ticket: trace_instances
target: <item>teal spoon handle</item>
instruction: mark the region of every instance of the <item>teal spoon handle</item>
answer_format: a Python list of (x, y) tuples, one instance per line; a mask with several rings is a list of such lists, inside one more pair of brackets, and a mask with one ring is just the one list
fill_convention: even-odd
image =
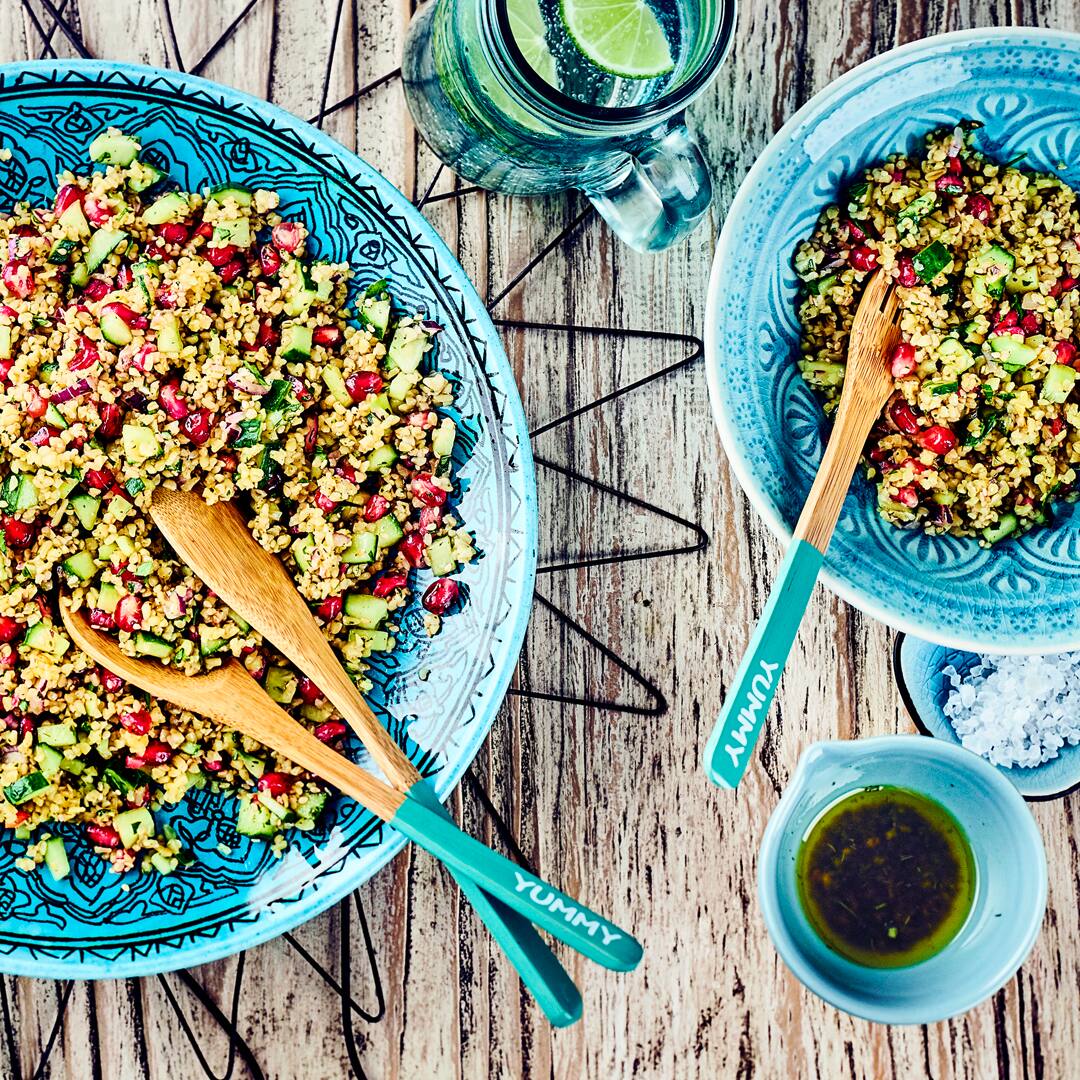
[[(522, 981), (553, 1026), (564, 1027), (575, 1023), (582, 1015), (582, 998), (576, 986), (531, 922), (500, 901), (488, 895), (472, 877), (450, 868), (462, 892), (517, 971)], [(421, 779), (408, 790), (407, 797), (416, 801), (452, 823), (449, 812), (442, 806), (431, 787)]]
[(811, 595), (824, 559), (823, 554), (809, 542), (799, 539), (791, 542), (766, 605), (706, 747), (705, 768), (715, 785), (735, 789), (744, 774)]
[(641, 959), (642, 947), (632, 936), (523, 868), (464, 833), (450, 820), (435, 812), (416, 799), (406, 797), (390, 824), (462, 876), (472, 878), (483, 890), (588, 958), (610, 969), (624, 971), (633, 969)]

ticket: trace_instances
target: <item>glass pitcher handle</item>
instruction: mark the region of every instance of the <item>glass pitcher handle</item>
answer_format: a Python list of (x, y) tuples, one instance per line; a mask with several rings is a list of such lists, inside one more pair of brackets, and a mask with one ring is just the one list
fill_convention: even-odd
[(712, 200), (712, 185), (709, 169), (696, 142), (687, 130), (679, 116), (652, 133), (652, 140), (625, 160), (622, 167), (599, 184), (584, 186), (585, 193), (607, 223), (620, 238), (636, 250), (645, 252), (662, 250), (677, 242), (694, 229), (709, 208)]

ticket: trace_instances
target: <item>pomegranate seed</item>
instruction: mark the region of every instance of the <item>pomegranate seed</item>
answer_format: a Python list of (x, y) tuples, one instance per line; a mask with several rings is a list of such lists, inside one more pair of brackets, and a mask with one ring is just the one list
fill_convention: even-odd
[(144, 736), (149, 733), (153, 725), (153, 719), (149, 711), (143, 708), (130, 712), (121, 714), (119, 719), (122, 726), (127, 730), (139, 736)]
[(108, 224), (115, 212), (108, 204), (92, 195), (87, 195), (84, 201), (84, 210), (87, 220), (92, 224), (99, 227)]
[(114, 439), (120, 435), (122, 429), (121, 412), (119, 405), (101, 402), (98, 406), (98, 413), (100, 420), (100, 425), (97, 433), (103, 438), (109, 440)]
[(363, 513), (363, 517), (366, 522), (372, 523), (378, 521), (388, 513), (390, 509), (390, 502), (383, 496), (379, 494), (374, 494), (365, 505)]
[(316, 738), (325, 743), (329, 743), (345, 735), (347, 728), (344, 723), (336, 721), (327, 721), (318, 725), (314, 730), (314, 734)]
[(212, 415), (208, 408), (200, 407), (186, 415), (181, 421), (181, 431), (197, 445), (203, 445), (209, 438), (211, 433)]
[(965, 213), (982, 223), (987, 223), (993, 218), (993, 204), (989, 198), (979, 193), (975, 193), (968, 196), (965, 202)]
[(81, 202), (83, 194), (81, 189), (75, 185), (68, 184), (60, 187), (57, 192), (53, 210), (54, 216), (58, 218), (75, 202)]
[(113, 474), (107, 469), (91, 469), (86, 472), (84, 480), (88, 487), (99, 489), (103, 491), (108, 488), (113, 484), (114, 480)]
[(27, 416), (33, 419), (40, 419), (48, 409), (48, 402), (41, 394), (34, 385), (29, 384), (27, 390), (27, 403), (23, 410)]
[(911, 256), (907, 255), (900, 255), (897, 260), (897, 278), (898, 284), (904, 287), (909, 288), (915, 287), (918, 283), (918, 279), (913, 260)]
[(1063, 340), (1056, 343), (1054, 349), (1057, 362), (1064, 365), (1071, 366), (1076, 358), (1077, 354), (1077, 349), (1071, 342)]
[(21, 299), (28, 297), (34, 290), (34, 276), (24, 261), (11, 259), (7, 262), (0, 273), (0, 280), (9, 293)]
[(182, 245), (186, 243), (189, 237), (189, 226), (182, 222), (171, 222), (160, 225), (156, 231), (158, 236), (166, 243), (172, 245)]
[(292, 779), (284, 774), (277, 772), (269, 772), (263, 774), (257, 781), (258, 790), (267, 792), (273, 797), (279, 797), (287, 794), (292, 785)]
[(334, 348), (342, 343), (344, 335), (340, 327), (329, 325), (323, 325), (314, 329), (312, 336), (313, 344), (328, 348)]
[(909, 508), (915, 508), (918, 504), (919, 499), (916, 491), (913, 486), (908, 485), (898, 490), (896, 494), (897, 501)]
[(1067, 292), (1072, 290), (1077, 287), (1078, 279), (1070, 277), (1067, 277), (1060, 280), (1060, 292)]
[(89, 614), (89, 621), (92, 626), (97, 629), (110, 630), (115, 628), (115, 620), (112, 614), (104, 610), (97, 608), (91, 608)]
[(138, 770), (143, 768), (146, 763), (144, 758), (140, 756), (130, 754), (125, 756), (125, 767), (130, 770)]
[(215, 772), (220, 771), (223, 767), (224, 762), (220, 759), (216, 760), (208, 760), (204, 759), (202, 763), (202, 767), (209, 772)]
[(1033, 312), (1027, 312), (1020, 321), (1019, 325), (1026, 337), (1037, 333), (1040, 326), (1040, 320), (1038, 315)]
[(349, 376), (345, 381), (346, 387), (352, 399), (357, 402), (364, 400), (370, 394), (377, 394), (383, 389), (384, 383), (380, 375), (376, 372), (362, 371)]
[(236, 455), (231, 453), (224, 453), (219, 458), (223, 471), (227, 474), (231, 474), (235, 472), (238, 466), (238, 459)]
[(939, 456), (949, 453), (957, 444), (957, 437), (950, 428), (939, 425), (933, 425), (922, 432), (918, 439), (920, 446), (934, 454)]
[(24, 522), (16, 518), (5, 516), (3, 522), (3, 530), (5, 539), (9, 547), (19, 550), (27, 548), (34, 542), (36, 531), (36, 524)]
[(351, 462), (343, 459), (335, 468), (335, 473), (352, 483), (356, 484), (356, 472), (354, 467)]
[(1064, 428), (1064, 421), (1059, 417), (1054, 417), (1050, 422), (1049, 426), (1052, 436), (1058, 436)]
[(86, 825), (86, 832), (90, 840), (95, 846), (115, 849), (121, 846), (120, 837), (116, 829), (108, 825), (91, 823)]
[(159, 390), (158, 401), (169, 417), (176, 420), (182, 420), (190, 413), (185, 400), (180, 394), (178, 385), (173, 382), (162, 384)]
[(425, 507), (438, 507), (444, 505), (447, 499), (447, 492), (433, 482), (433, 477), (427, 473), (417, 474), (411, 481), (410, 489), (414, 497), (418, 499)]
[(151, 765), (160, 765), (168, 763), (172, 759), (174, 751), (166, 744), (152, 739), (147, 745), (146, 749), (141, 756), (145, 763)]
[(35, 729), (35, 722), (31, 716), (24, 715), (20, 718), (19, 725), (19, 733), (21, 737), (32, 734)]
[(311, 396), (307, 386), (303, 380), (295, 376), (290, 376), (289, 381), (292, 387), (294, 395), (298, 401), (307, 401)]
[(176, 293), (172, 286), (164, 286), (157, 289), (155, 295), (156, 304), (163, 309), (170, 310), (175, 308), (178, 302)]
[(961, 175), (963, 171), (963, 163), (958, 153), (950, 155), (947, 166), (947, 171), (954, 175)]
[(422, 603), (425, 609), (437, 615), (443, 615), (457, 602), (460, 590), (457, 582), (449, 578), (442, 578), (429, 586), (422, 596)]
[(343, 603), (341, 594), (327, 598), (321, 601), (317, 609), (320, 616), (324, 619), (328, 621), (335, 619), (341, 614)]
[(935, 187), (938, 192), (942, 194), (953, 195), (958, 195), (963, 193), (965, 189), (963, 178), (950, 174), (938, 178), (935, 182)]
[(900, 431), (910, 436), (916, 435), (919, 430), (916, 414), (910, 405), (902, 398), (897, 398), (889, 408), (889, 415), (893, 422)]
[(891, 373), (896, 378), (905, 377), (915, 370), (915, 348), (910, 343), (900, 342), (894, 349), (891, 360)]
[(195, 235), (207, 239), (213, 238), (214, 227), (212, 223), (203, 221), (195, 230)]
[(10, 381), (10, 371), (14, 364), (14, 360), (10, 359), (0, 360), (0, 384), (7, 385)]
[(245, 267), (244, 263), (239, 260), (233, 260), (228, 263), (219, 269), (218, 273), (221, 280), (224, 285), (229, 285), (244, 271)]
[(424, 562), (424, 543), (423, 534), (419, 532), (412, 532), (401, 541), (399, 549), (409, 564), (414, 568), (422, 566)]
[(407, 584), (407, 576), (403, 574), (384, 574), (376, 583), (373, 589), (373, 595), (382, 598), (387, 597), (400, 588), (404, 588)]
[(262, 273), (266, 276), (272, 276), (276, 274), (280, 268), (281, 264), (281, 255), (272, 244), (266, 244), (261, 247), (259, 254), (259, 262)]
[(94, 277), (89, 280), (84, 288), (83, 292), (86, 297), (92, 301), (96, 302), (104, 298), (112, 289), (111, 283), (106, 279), (98, 277)]
[(898, 184), (904, 182), (904, 172), (898, 168), (891, 171), (891, 181)]
[(846, 224), (849, 236), (852, 240), (861, 241), (866, 239), (866, 233), (855, 221), (849, 219)]
[(877, 267), (877, 253), (870, 247), (866, 245), (860, 245), (853, 248), (849, 255), (850, 264), (856, 269), (862, 271), (868, 271)]
[(109, 693), (117, 693), (121, 692), (125, 684), (122, 678), (102, 667), (99, 671), (99, 675), (103, 689)]
[(114, 611), (114, 616), (117, 627), (121, 630), (130, 633), (135, 632), (142, 624), (142, 605), (139, 599), (131, 594), (126, 594), (119, 600)]
[(7, 304), (0, 303), (0, 316), (13, 320), (18, 319), (18, 312)]
[(294, 253), (300, 243), (302, 236), (300, 225), (293, 222), (282, 222), (272, 228), (272, 239), (275, 246), (282, 251)]
[(421, 512), (419, 516), (419, 530), (421, 534), (431, 531), (433, 528), (438, 526), (442, 518), (442, 507), (425, 507)]
[(16, 620), (9, 616), (4, 616), (0, 618), (0, 643), (7, 643), (11, 641), (18, 635), (21, 630), (21, 624)]
[(205, 258), (216, 268), (221, 268), (233, 260), (239, 251), (238, 247), (234, 245), (227, 245), (216, 247), (207, 247), (205, 250)]
[(316, 494), (314, 501), (317, 507), (325, 513), (333, 511), (337, 505), (335, 501), (326, 496), (321, 491)]
[(318, 686), (308, 676), (302, 676), (298, 683), (298, 692), (303, 701), (308, 704), (314, 704), (321, 700), (324, 696)]
[(120, 265), (117, 272), (116, 283), (118, 289), (126, 289), (130, 287), (133, 282), (133, 272), (129, 263), (125, 262)]
[(317, 446), (319, 429), (317, 416), (309, 416), (306, 421), (304, 440), (304, 445), (305, 453), (309, 455), (313, 454)]
[(57, 434), (56, 430), (46, 425), (40, 428), (29, 437), (28, 442), (35, 447), (40, 447), (44, 446)]

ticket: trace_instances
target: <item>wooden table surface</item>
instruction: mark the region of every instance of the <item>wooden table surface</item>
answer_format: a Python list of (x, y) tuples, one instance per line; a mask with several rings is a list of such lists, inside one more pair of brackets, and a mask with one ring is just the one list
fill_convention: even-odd
[[(804, 991), (778, 960), (761, 923), (754, 885), (757, 840), (803, 746), (812, 739), (911, 731), (891, 676), (892, 633), (819, 589), (798, 640), (757, 760), (737, 795), (712, 789), (699, 768), (700, 751), (781, 554), (726, 466), (710, 415), (701, 360), (536, 436), (535, 453), (644, 501), (642, 506), (544, 467), (540, 472), (541, 561), (694, 546), (693, 532), (649, 510), (649, 503), (702, 525), (712, 540), (704, 552), (543, 574), (538, 591), (624, 661), (622, 667), (542, 604), (536, 606), (516, 682), (518, 688), (640, 705), (638, 714), (511, 696), (473, 770), (541, 873), (634, 929), (647, 948), (640, 970), (621, 976), (568, 957), (586, 1004), (582, 1023), (552, 1033), (447, 879), (425, 854), (407, 851), (358, 893), (359, 904), (325, 913), (294, 935), (191, 973), (226, 1015), (235, 1007), (240, 1044), (231, 1075), (311, 1080), (353, 1075), (338, 994), (302, 957), (301, 948), (337, 982), (343, 917), (350, 919), (352, 996), (372, 1021), (354, 1013), (354, 1059), (368, 1077), (748, 1078), (1063, 1078), (1080, 1075), (1076, 798), (1034, 807), (1050, 856), (1050, 905), (1040, 941), (1017, 977), (987, 1003), (956, 1020), (919, 1029), (872, 1026), (837, 1012)], [(811, 95), (861, 60), (915, 38), (962, 27), (1015, 23), (1080, 29), (1077, 0), (744, 1), (734, 48), (718, 80), (691, 111), (716, 174), (716, 211), (691, 240), (656, 258), (632, 254), (590, 217), (492, 310), (502, 318), (700, 334), (711, 251), (735, 187), (774, 131)], [(88, 985), (7, 979), (3, 1077), (193, 1078), (230, 1068), (230, 1038), (179, 976)], [(203, 72), (308, 117), (396, 67), (410, 0), (254, 0), (250, 12)], [(171, 0), (179, 59), (172, 48), (166, 0), (0, 0), (0, 62), (42, 55), (41, 25), (61, 57), (75, 53), (47, 10), (58, 7), (94, 56), (191, 69), (246, 5), (248, 0)], [(533, 429), (693, 354), (692, 343), (606, 335), (507, 331), (506, 341)], [(481, 290), (492, 299), (585, 205), (578, 195), (528, 200), (474, 194), (425, 208)], [(430, 183), (436, 164), (412, 133), (399, 84), (395, 80), (326, 118), (325, 128), (415, 198)], [(488, 830), (484, 810), (469, 787), (454, 797), (469, 829)], [(364, 952), (358, 910), (365, 915), (380, 981), (376, 986)], [(669, 707), (659, 716), (647, 684), (657, 686)], [(453, 190), (453, 178), (443, 174), (434, 193)], [(171, 1002), (184, 1011), (197, 1052)], [(62, 1005), (55, 1044), (41, 1063)]]

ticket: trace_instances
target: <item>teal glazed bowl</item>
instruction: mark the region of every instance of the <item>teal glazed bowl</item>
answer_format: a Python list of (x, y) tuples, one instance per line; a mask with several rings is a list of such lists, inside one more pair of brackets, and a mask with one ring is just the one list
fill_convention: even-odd
[[(799, 110), (769, 143), (742, 184), (728, 214), (715, 255), (704, 334), (710, 394), (726, 455), (744, 490), (773, 532), (788, 540), (819, 465), (829, 427), (819, 401), (798, 373), (797, 279), (790, 260), (798, 241), (810, 234), (821, 210), (865, 167), (895, 151), (913, 150), (927, 132), (969, 117), (984, 124), (976, 143), (1000, 160), (1024, 153), (1026, 166), (1055, 173), (1080, 190), (1080, 34), (1016, 27), (965, 31), (919, 41), (871, 59), (835, 81)], [(954, 648), (1001, 653), (1046, 652), (1080, 646), (1080, 505), (1060, 503), (1057, 523), (987, 550), (970, 540), (891, 526), (876, 511), (874, 488), (860, 475), (853, 485), (828, 551), (822, 580), (844, 599), (888, 625)]]
[[(807, 988), (832, 1005), (857, 1017), (888, 1024), (925, 1024), (965, 1012), (994, 993), (1015, 973), (1035, 943), (1046, 908), (1047, 872), (1043, 841), (1029, 808), (1013, 786), (987, 762), (958, 746), (922, 736), (886, 736), (859, 741), (818, 743), (808, 747), (766, 828), (759, 854), (758, 889), (762, 912), (771, 940), (786, 965)], [(830, 949), (816, 934), (802, 910), (796, 883), (796, 857), (803, 838), (821, 813), (843, 796), (855, 790), (878, 785), (904, 786), (934, 799), (951, 812), (967, 834), (976, 864), (976, 895), (970, 915), (958, 934), (941, 952), (926, 961), (905, 968), (877, 969), (856, 964)]]

